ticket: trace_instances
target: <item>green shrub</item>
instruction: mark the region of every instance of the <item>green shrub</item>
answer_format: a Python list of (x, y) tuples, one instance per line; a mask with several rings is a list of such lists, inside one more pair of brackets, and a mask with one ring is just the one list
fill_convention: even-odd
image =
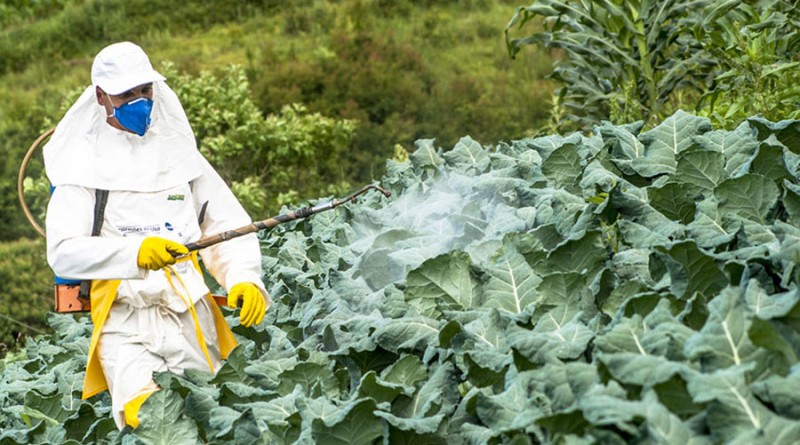
[(0, 352), (1, 356), (8, 350), (14, 350), (27, 337), (46, 331), (45, 316), (53, 309), (53, 275), (46, 262), (45, 245), (42, 239), (30, 240), (21, 238), (21, 240), (0, 244), (0, 282), (2, 286), (0, 293)]
[(277, 211), (284, 205), (296, 203), (301, 196), (312, 197), (341, 193), (350, 186), (341, 166), (341, 159), (351, 145), (356, 123), (350, 120), (328, 118), (318, 113), (310, 113), (305, 106), (296, 104), (284, 106), (279, 112), (265, 116), (253, 105), (248, 81), (242, 67), (232, 66), (216, 75), (207, 71), (195, 76), (179, 74), (168, 64), (163, 71), (180, 98), (196, 134), (200, 150), (225, 180), (231, 184), (234, 192), (253, 218), (265, 217)]
[(791, 2), (779, 1), (754, 5), (741, 5), (708, 26), (706, 48), (714, 57), (720, 68), (711, 86), (701, 99), (697, 108), (716, 123), (730, 129), (735, 127), (748, 116), (759, 114), (770, 120), (797, 119), (800, 115), (800, 62), (797, 58), (798, 45), (800, 45), (800, 10)]

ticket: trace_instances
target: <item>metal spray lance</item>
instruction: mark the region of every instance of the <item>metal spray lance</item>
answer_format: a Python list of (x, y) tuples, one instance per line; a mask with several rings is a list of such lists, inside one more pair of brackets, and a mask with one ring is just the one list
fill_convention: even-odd
[(355, 202), (357, 197), (372, 189), (379, 191), (387, 198), (391, 196), (391, 192), (376, 185), (367, 185), (348, 196), (340, 199), (335, 199), (327, 203), (321, 204), (311, 207), (304, 207), (300, 209), (259, 221), (250, 224), (236, 229), (226, 231), (206, 237), (202, 238), (198, 241), (189, 243), (185, 245), (190, 252), (198, 250), (235, 238), (265, 229), (272, 228), (280, 224), (307, 217), (323, 211), (327, 211), (347, 202)]

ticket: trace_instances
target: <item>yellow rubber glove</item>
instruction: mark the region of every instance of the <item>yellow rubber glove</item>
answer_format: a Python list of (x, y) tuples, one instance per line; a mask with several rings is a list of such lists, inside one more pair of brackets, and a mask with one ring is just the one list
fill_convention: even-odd
[(176, 257), (183, 255), (188, 254), (188, 249), (183, 245), (173, 241), (158, 237), (146, 237), (141, 245), (138, 254), (137, 263), (139, 267), (151, 270), (157, 270), (176, 262)]
[(269, 306), (269, 297), (262, 294), (258, 287), (252, 283), (248, 282), (242, 282), (233, 286), (228, 295), (227, 302), (229, 307), (237, 308), (240, 299), (242, 302), (242, 306), (240, 314), (240, 321), (243, 326), (248, 327), (261, 322)]

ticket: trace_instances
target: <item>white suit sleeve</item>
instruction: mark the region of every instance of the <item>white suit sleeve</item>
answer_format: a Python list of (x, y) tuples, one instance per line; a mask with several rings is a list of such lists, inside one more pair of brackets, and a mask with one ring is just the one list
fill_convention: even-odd
[(142, 240), (138, 239), (95, 237), (91, 236), (94, 214), (95, 190), (78, 186), (62, 185), (55, 188), (48, 205), (46, 223), (47, 260), (56, 276), (68, 279), (136, 279), (143, 278), (146, 272), (137, 266), (137, 256)]
[[(251, 233), (202, 249), (199, 253), (205, 266), (215, 279), (228, 291), (235, 285), (241, 282), (252, 282), (267, 296), (266, 288), (261, 278), (262, 268), (260, 247), (256, 233)], [(208, 162), (203, 158), (203, 174), (192, 182), (192, 192), (198, 213), (205, 206), (200, 227), (204, 237), (241, 227), (252, 223), (251, 219), (224, 181)]]

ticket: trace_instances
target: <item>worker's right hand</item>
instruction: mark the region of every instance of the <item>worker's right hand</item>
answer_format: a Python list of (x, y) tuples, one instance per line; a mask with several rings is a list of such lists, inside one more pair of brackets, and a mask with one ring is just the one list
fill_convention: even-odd
[(176, 257), (190, 253), (187, 248), (182, 244), (166, 239), (158, 237), (146, 237), (143, 241), (138, 252), (137, 263), (139, 267), (151, 270), (157, 270), (176, 262)]

